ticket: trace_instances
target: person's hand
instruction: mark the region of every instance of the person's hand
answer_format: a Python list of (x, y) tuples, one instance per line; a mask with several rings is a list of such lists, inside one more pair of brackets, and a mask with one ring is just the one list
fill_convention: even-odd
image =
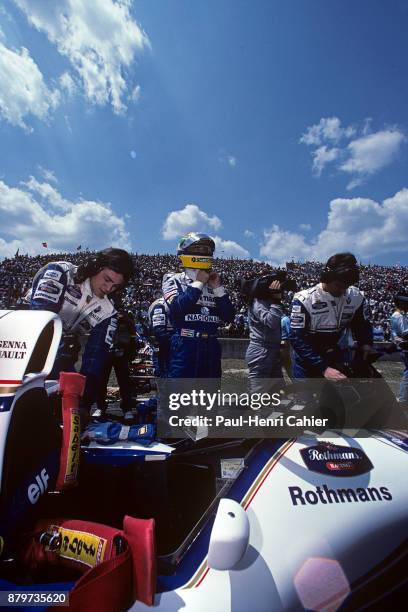
[(273, 280), (269, 286), (269, 289), (272, 291), (274, 300), (279, 302), (281, 299), (282, 294), (281, 293), (281, 285), (280, 281), (276, 280)]
[(205, 284), (209, 281), (210, 275), (206, 270), (201, 270), (200, 268), (197, 273), (196, 280), (201, 282)]
[(335, 368), (328, 367), (324, 370), (323, 374), (324, 378), (328, 379), (329, 380), (342, 380), (347, 378), (345, 375)]
[(208, 283), (211, 288), (213, 288), (213, 289), (221, 286), (221, 279), (219, 274), (215, 272), (211, 272), (209, 275), (209, 279)]

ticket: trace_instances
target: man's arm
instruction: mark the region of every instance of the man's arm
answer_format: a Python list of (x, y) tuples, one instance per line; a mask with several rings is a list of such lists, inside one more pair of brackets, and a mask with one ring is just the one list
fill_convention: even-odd
[(152, 334), (159, 340), (163, 338), (166, 338), (169, 334), (167, 327), (167, 316), (166, 308), (164, 304), (156, 304), (152, 310), (150, 317)]
[(373, 346), (373, 333), (372, 326), (369, 320), (369, 308), (365, 298), (362, 303), (355, 313), (351, 321), (350, 326), (354, 334), (356, 339), (359, 346)]
[(236, 312), (234, 307), (229, 297), (221, 283), (221, 278), (219, 274), (215, 272), (210, 272), (208, 279), (208, 284), (210, 288), (212, 288), (217, 308), (220, 314), (220, 318), (227, 323), (232, 323), (234, 320)]
[(197, 280), (187, 286), (185, 291), (183, 291), (179, 282), (173, 277), (169, 277), (164, 280), (162, 288), (164, 298), (168, 306), (171, 320), (182, 317), (190, 312), (192, 307), (197, 303), (201, 295), (204, 284)]
[(67, 273), (62, 267), (54, 263), (49, 263), (34, 279), (30, 300), (30, 310), (46, 310), (58, 313), (62, 306), (67, 283)]
[(282, 310), (280, 305), (276, 304), (271, 304), (269, 308), (268, 308), (263, 304), (256, 299), (255, 298), (253, 305), (253, 312), (255, 317), (265, 326), (274, 330), (280, 330), (281, 326)]
[(224, 287), (221, 286), (213, 289), (217, 308), (220, 314), (220, 317), (224, 322), (229, 323), (233, 322), (235, 317), (236, 312), (234, 307), (228, 295), (225, 291)]
[(92, 329), (85, 348), (82, 360), (81, 372), (86, 378), (86, 387), (83, 400), (85, 405), (89, 406), (95, 401), (102, 374), (105, 367), (111, 350), (113, 346), (114, 337), (117, 330), (117, 316), (116, 314), (101, 322)]

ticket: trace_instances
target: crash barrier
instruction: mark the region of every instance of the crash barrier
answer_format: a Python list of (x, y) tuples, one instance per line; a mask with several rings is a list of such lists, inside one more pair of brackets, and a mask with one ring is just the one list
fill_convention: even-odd
[(20, 560), (31, 572), (48, 575), (50, 567), (56, 568), (59, 586), (73, 570), (81, 575), (69, 592), (69, 608), (71, 612), (82, 612), (86, 610), (98, 610), (98, 612), (109, 612), (128, 609), (134, 601), (138, 600), (149, 606), (153, 605), (156, 582), (156, 562), (155, 525), (152, 519), (137, 519), (125, 515), (122, 530), (91, 522), (78, 520), (44, 520), (37, 523), (30, 536), (20, 556)]
[[(219, 339), (222, 349), (222, 359), (237, 359), (241, 360), (245, 359), (246, 352), (249, 342), (249, 338), (230, 338), (222, 337)], [(382, 361), (402, 361), (402, 355), (398, 351), (397, 353), (385, 354), (379, 359)], [(375, 342), (374, 347), (376, 350), (385, 351), (391, 347), (391, 342)]]

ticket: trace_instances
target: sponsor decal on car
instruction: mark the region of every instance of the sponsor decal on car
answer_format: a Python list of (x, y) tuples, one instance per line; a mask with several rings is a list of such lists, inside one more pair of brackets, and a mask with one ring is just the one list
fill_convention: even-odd
[(297, 304), (294, 304), (292, 307), (292, 313), (300, 313), (301, 311), (301, 305)]
[(27, 350), (26, 341), (9, 340), (0, 340), (0, 359), (24, 359), (26, 355)]
[(358, 448), (342, 446), (329, 443), (319, 443), (318, 445), (300, 450), (301, 456), (306, 466), (309, 470), (323, 474), (330, 474), (331, 476), (348, 477), (359, 475), (368, 472), (373, 469), (373, 465), (368, 457), (362, 450)]
[(298, 506), (324, 504), (354, 503), (365, 502), (371, 502), (392, 501), (392, 495), (388, 488), (384, 486), (371, 487), (343, 488), (331, 488), (325, 484), (315, 486), (315, 490), (305, 490), (298, 486), (289, 486), (288, 489), (293, 507)]
[(30, 484), (28, 487), (27, 492), (28, 499), (32, 505), (36, 504), (40, 496), (44, 494), (48, 487), (49, 476), (45, 468), (40, 471), (40, 473), (35, 475), (35, 482)]

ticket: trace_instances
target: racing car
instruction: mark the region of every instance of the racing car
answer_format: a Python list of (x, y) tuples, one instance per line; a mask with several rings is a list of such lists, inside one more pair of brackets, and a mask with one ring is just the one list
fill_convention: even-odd
[[(340, 431), (324, 431), (320, 436), (283, 439), (157, 439), (147, 446), (125, 440), (101, 445), (92, 440), (82, 443), (78, 473), (73, 459), (78, 440), (78, 407), (81, 379), (48, 380), (61, 337), (61, 321), (50, 312), (2, 311), (0, 315), (0, 590), (10, 592), (70, 593), (70, 610), (96, 609), (103, 610), (147, 610), (152, 605), (159, 610), (219, 611), (354, 610), (362, 607), (391, 606), (407, 593), (408, 537), (408, 439), (405, 431), (375, 431), (371, 436), (355, 438)], [(61, 396), (71, 415), (62, 430), (55, 409)], [(63, 486), (59, 487), (64, 441), (68, 441)]]

